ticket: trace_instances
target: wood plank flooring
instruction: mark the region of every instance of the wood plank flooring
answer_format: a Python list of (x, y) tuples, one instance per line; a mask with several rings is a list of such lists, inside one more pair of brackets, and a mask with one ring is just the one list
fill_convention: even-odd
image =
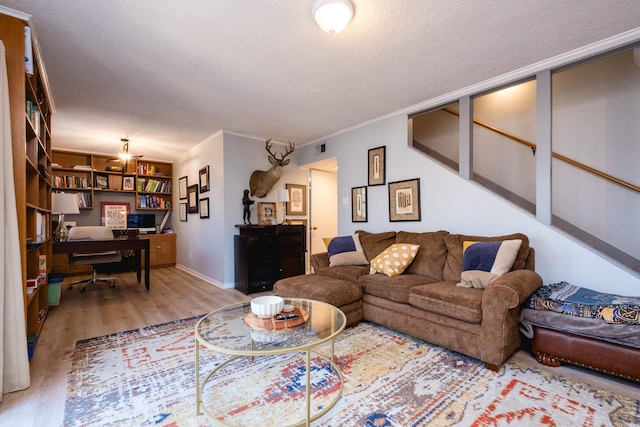
[[(261, 294), (245, 295), (233, 289), (221, 289), (176, 268), (151, 269), (151, 290), (147, 292), (143, 284), (137, 284), (134, 272), (115, 275), (120, 282), (114, 290), (106, 285), (90, 286), (81, 294), (77, 288), (69, 291), (63, 283), (61, 304), (50, 309), (31, 366), (32, 386), (26, 390), (4, 395), (0, 408), (0, 426), (43, 427), (56, 427), (62, 425), (67, 384), (67, 373), (70, 368), (70, 357), (75, 342), (79, 340), (176, 320), (206, 313), (227, 305), (251, 299)], [(526, 351), (519, 351), (512, 357), (542, 369), (546, 369), (604, 389), (611, 390), (640, 400), (640, 384), (574, 367), (546, 368), (538, 364)]]
[[(176, 320), (206, 313), (227, 305), (251, 299), (259, 293), (248, 296), (234, 289), (221, 289), (176, 268), (151, 269), (151, 290), (147, 292), (143, 284), (138, 284), (134, 272), (114, 275), (120, 281), (114, 289), (104, 284), (88, 286), (82, 294), (77, 288), (68, 291), (66, 284), (61, 285), (61, 304), (50, 308), (31, 365), (31, 387), (25, 390), (4, 395), (0, 408), (0, 426), (38, 427), (61, 426), (63, 421), (65, 396), (67, 387), (67, 373), (70, 368), (70, 357), (75, 342), (79, 340)], [(64, 282), (70, 282), (77, 277)]]

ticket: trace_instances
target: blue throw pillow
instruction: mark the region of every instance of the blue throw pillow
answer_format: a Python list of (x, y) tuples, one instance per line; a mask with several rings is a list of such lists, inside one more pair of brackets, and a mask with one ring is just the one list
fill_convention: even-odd
[(512, 240), (487, 242), (479, 242), (467, 241), (463, 242), (463, 258), (461, 280), (458, 286), (463, 287), (486, 288), (492, 281), (511, 270), (522, 242), (519, 238)]
[(369, 263), (365, 255), (359, 240), (358, 233), (351, 236), (342, 236), (333, 238), (328, 245), (329, 263), (330, 267), (345, 265), (366, 265)]

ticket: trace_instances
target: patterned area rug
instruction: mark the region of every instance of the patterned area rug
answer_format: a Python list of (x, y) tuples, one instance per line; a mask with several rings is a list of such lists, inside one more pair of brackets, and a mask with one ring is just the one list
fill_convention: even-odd
[[(578, 383), (512, 362), (505, 364), (498, 373), (487, 370), (481, 362), (372, 324), (362, 323), (346, 330), (336, 340), (336, 356), (344, 378), (343, 393), (338, 403), (313, 426), (497, 426), (520, 425), (575, 426), (621, 426), (640, 425), (640, 401)], [(194, 329), (198, 317), (77, 342), (73, 353), (64, 418), (65, 426), (212, 426), (204, 415), (196, 416), (194, 353)], [(204, 389), (203, 398), (223, 422), (240, 426), (273, 426), (296, 422), (303, 417), (306, 376), (302, 355), (244, 359), (226, 365)], [(311, 376), (313, 402), (312, 413), (320, 410), (340, 387), (340, 376), (318, 358), (314, 358)], [(229, 357), (202, 348), (201, 377)]]

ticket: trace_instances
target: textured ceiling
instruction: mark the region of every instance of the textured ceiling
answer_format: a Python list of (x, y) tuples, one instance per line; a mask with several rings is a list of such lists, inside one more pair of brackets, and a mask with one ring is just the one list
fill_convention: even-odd
[(31, 15), (37, 30), (57, 112), (53, 122), (54, 147), (112, 153), (121, 150), (120, 137), (130, 138), (130, 152), (157, 159), (171, 159), (221, 129), (259, 137), (302, 144), (332, 133), (638, 27), (640, 23), (640, 0), (456, 0), (352, 0), (356, 15), (345, 31), (336, 35), (325, 34), (315, 25), (310, 13), (312, 0), (55, 0), (0, 0), (0, 4)]

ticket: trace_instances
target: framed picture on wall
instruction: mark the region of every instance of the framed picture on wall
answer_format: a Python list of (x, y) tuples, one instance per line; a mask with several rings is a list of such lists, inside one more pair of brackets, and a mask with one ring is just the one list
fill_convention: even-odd
[(123, 202), (101, 202), (102, 215), (101, 220), (102, 226), (107, 226), (113, 229), (127, 229), (127, 217), (129, 213), (129, 203)]
[(386, 145), (368, 150), (368, 185), (371, 186), (384, 185), (386, 181)]
[(200, 208), (200, 218), (209, 218), (209, 198), (203, 198), (199, 200)]
[(210, 187), (209, 186), (209, 179), (210, 181), (209, 172), (209, 167), (208, 165), (203, 168), (199, 170), (199, 175), (200, 193), (203, 193), (209, 191)]
[(306, 185), (294, 184), (286, 184), (286, 187), (289, 193), (289, 202), (286, 203), (286, 215), (298, 215), (303, 216), (307, 214), (307, 210), (306, 206), (307, 204)]
[(199, 185), (195, 184), (187, 187), (188, 210), (188, 213), (198, 213), (198, 186)]
[(352, 188), (351, 194), (352, 202), (352, 222), (367, 222), (367, 189), (366, 185), (361, 187), (356, 187)]
[(187, 203), (179, 203), (179, 220), (183, 222), (187, 222), (188, 218), (187, 211)]
[(188, 177), (186, 176), (179, 178), (179, 199), (187, 199)]
[(420, 204), (420, 178), (389, 183), (389, 220), (393, 222), (396, 221), (421, 221)]

